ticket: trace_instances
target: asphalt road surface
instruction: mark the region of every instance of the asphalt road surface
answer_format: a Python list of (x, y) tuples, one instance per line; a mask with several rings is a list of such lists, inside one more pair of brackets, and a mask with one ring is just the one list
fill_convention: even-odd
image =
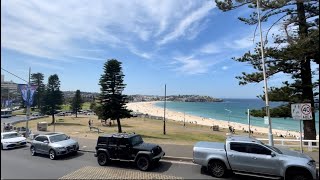
[[(30, 156), (29, 146), (10, 150), (1, 150), (1, 179), (71, 179), (69, 178), (78, 179), (115, 179), (119, 178), (126, 179), (216, 179), (204, 172), (200, 166), (189, 163), (162, 161), (155, 168), (148, 172), (144, 172), (140, 171), (136, 168), (134, 163), (119, 161), (113, 161), (109, 166), (102, 167), (97, 164), (96, 159), (93, 155), (93, 153), (79, 152), (77, 155), (61, 157), (56, 160), (51, 160), (46, 156), (42, 155), (34, 156)], [(258, 179), (256, 178), (251, 178), (244, 176), (238, 176), (234, 175), (225, 179), (231, 180), (248, 179)]]

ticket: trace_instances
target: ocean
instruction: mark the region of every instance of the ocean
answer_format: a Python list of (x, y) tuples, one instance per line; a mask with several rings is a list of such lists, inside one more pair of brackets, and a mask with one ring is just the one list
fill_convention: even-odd
[[(210, 118), (219, 120), (223, 120), (233, 122), (248, 124), (247, 115), (247, 109), (260, 109), (265, 106), (265, 102), (260, 99), (224, 99), (224, 102), (167, 102), (166, 105), (167, 109), (175, 111), (184, 112), (190, 115), (194, 115), (206, 118)], [(271, 118), (272, 122), (272, 129), (299, 131), (299, 121), (291, 118)], [(251, 125), (255, 126), (264, 127), (268, 127), (268, 125), (264, 123), (264, 118), (254, 117), (251, 116)], [(317, 111), (315, 116), (316, 120), (316, 126), (317, 134), (319, 134), (319, 111)], [(270, 108), (275, 107), (284, 103), (282, 102), (270, 102)], [(157, 102), (155, 105), (163, 108), (163, 102)]]

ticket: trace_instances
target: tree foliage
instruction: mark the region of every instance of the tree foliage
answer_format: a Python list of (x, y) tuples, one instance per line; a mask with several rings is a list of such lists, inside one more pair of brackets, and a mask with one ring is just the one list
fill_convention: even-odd
[[(283, 82), (283, 86), (279, 87), (272, 87), (268, 89), (269, 99), (272, 101), (284, 101), (289, 103), (270, 110), (271, 116), (282, 117), (291, 117), (290, 103), (310, 103), (314, 108), (314, 96), (319, 94), (313, 91), (319, 90), (319, 81), (312, 83), (312, 75), (318, 74), (319, 68), (315, 71), (311, 71), (311, 62), (319, 63), (319, 0), (260, 0), (261, 22), (273, 21), (265, 36), (268, 37), (269, 30), (273, 28), (278, 24), (282, 24), (283, 33), (277, 34), (273, 34), (273, 43), (269, 43), (267, 38), (263, 43), (265, 52), (266, 74), (267, 78), (280, 73), (289, 74), (294, 82)], [(237, 76), (240, 85), (245, 85), (249, 83), (258, 83), (263, 81), (263, 77), (261, 61), (261, 43), (257, 43), (256, 47), (253, 52), (249, 51), (239, 58), (232, 58), (236, 61), (250, 64), (257, 71), (252, 73), (243, 72), (241, 76)], [(216, 0), (217, 6), (223, 11), (227, 11), (246, 6), (255, 9), (257, 6), (257, 0)], [(304, 131), (306, 139), (314, 139), (316, 138), (314, 111), (312, 121), (304, 121)], [(257, 25), (258, 19), (256, 10), (252, 10), (255, 11), (247, 17), (238, 17), (239, 20), (249, 25)], [(256, 116), (264, 116), (265, 107), (261, 110), (254, 110), (252, 114)], [(265, 95), (260, 95), (259, 98), (265, 99)]]
[(45, 87), (44, 82), (43, 84), (44, 76), (43, 74), (38, 72), (39, 73), (35, 73), (31, 74), (31, 84), (33, 84), (37, 86), (37, 89), (34, 95), (34, 100), (35, 98), (34, 105), (35, 106), (37, 106), (39, 110), (41, 107), (42, 99), (44, 95)]
[(62, 103), (63, 105), (63, 95), (61, 91), (60, 90), (60, 83), (59, 78), (57, 74), (55, 74), (50, 76), (49, 75), (47, 86), (45, 87), (45, 91), (43, 99), (42, 104), (41, 112), (44, 114), (48, 114), (52, 116), (52, 124), (56, 123), (55, 122), (54, 113), (55, 115), (56, 110), (62, 109), (61, 108)]
[(72, 110), (76, 115), (77, 118), (77, 114), (80, 109), (81, 109), (83, 102), (81, 95), (81, 94), (80, 90), (76, 90), (76, 92), (74, 98), (72, 99), (71, 108)]
[(117, 120), (118, 128), (118, 133), (122, 132), (121, 124), (119, 119), (124, 118), (131, 117), (130, 110), (127, 110), (125, 105), (127, 101), (127, 96), (122, 94), (126, 84), (123, 83), (124, 74), (122, 72), (121, 62), (120, 62), (115, 59), (109, 59), (104, 65), (104, 72), (101, 76), (99, 83), (101, 87), (101, 91), (99, 99), (100, 100), (100, 104), (96, 110), (96, 113), (100, 119), (106, 120), (109, 119), (113, 120)]

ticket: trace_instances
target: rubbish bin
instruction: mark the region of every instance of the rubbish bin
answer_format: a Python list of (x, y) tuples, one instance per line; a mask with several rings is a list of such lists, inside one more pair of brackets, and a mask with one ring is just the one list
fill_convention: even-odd
[(40, 131), (47, 131), (48, 123), (46, 122), (38, 122), (37, 125), (37, 130)]

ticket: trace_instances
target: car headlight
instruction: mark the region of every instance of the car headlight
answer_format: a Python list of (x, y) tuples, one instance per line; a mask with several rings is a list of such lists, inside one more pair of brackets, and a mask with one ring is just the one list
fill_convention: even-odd
[(63, 151), (67, 149), (64, 147), (58, 147), (57, 149), (61, 151)]
[(307, 164), (313, 167), (316, 167), (316, 162), (313, 160), (312, 160), (307, 163)]

